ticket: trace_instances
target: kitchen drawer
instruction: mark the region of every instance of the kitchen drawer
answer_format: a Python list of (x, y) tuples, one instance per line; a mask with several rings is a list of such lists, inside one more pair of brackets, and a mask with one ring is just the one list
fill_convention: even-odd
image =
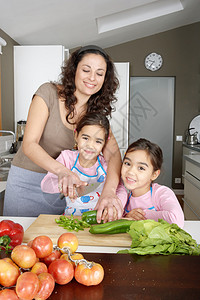
[[(187, 203), (197, 215), (199, 218), (200, 220), (200, 188), (198, 188), (198, 184), (200, 184), (198, 180), (195, 181), (197, 181), (197, 185), (193, 185), (195, 184), (191, 182), (190, 181), (188, 174), (187, 173), (187, 177), (185, 177), (184, 192), (184, 201), (188, 202)], [(193, 180), (194, 182), (194, 177)]]
[(200, 153), (200, 152), (193, 150), (192, 149), (185, 146), (183, 146), (182, 151), (183, 151), (182, 160), (182, 175), (186, 174), (185, 173), (185, 163), (186, 165), (185, 155), (199, 155)]
[(184, 202), (183, 208), (184, 212), (185, 220), (195, 220), (199, 221), (200, 219), (193, 211), (186, 201), (183, 200)]
[(184, 203), (184, 212), (185, 220), (197, 220), (199, 221), (200, 219), (193, 211), (189, 206), (185, 200)]
[(196, 165), (195, 164), (190, 162), (191, 161), (186, 160), (186, 170), (185, 168), (186, 173), (189, 173), (196, 177), (196, 178), (200, 180), (200, 168)]

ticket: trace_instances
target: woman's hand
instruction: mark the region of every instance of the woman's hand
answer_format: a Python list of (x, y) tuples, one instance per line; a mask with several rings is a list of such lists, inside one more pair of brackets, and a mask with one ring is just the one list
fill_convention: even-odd
[(132, 210), (128, 213), (127, 213), (125, 217), (130, 218), (137, 221), (140, 220), (146, 220), (145, 213), (142, 209), (138, 208)]
[(115, 220), (121, 218), (123, 213), (123, 207), (121, 202), (119, 198), (117, 197), (116, 192), (119, 182), (120, 177), (121, 161), (121, 156), (117, 142), (113, 135), (110, 129), (109, 139), (106, 144), (103, 150), (103, 154), (105, 159), (107, 163), (107, 175), (103, 190), (101, 195), (95, 208), (97, 211), (97, 222), (100, 223), (102, 219), (105, 222)]
[(67, 196), (72, 200), (70, 201), (74, 202), (78, 195), (84, 188), (87, 184), (87, 182), (81, 181), (78, 176), (78, 175), (68, 170), (68, 172), (63, 172), (59, 174), (58, 175), (58, 188), (61, 193), (63, 193), (67, 198)]
[(123, 208), (120, 200), (116, 195), (116, 194), (111, 192), (108, 194), (102, 194), (95, 208), (96, 210), (97, 208), (97, 222), (100, 223), (102, 219), (104, 222), (116, 220), (121, 218), (123, 213)]

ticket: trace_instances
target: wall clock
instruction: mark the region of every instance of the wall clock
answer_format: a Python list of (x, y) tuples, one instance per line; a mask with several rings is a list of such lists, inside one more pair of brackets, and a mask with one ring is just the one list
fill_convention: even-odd
[(150, 54), (146, 56), (145, 61), (145, 66), (148, 70), (152, 71), (156, 71), (160, 69), (162, 67), (163, 61), (162, 57), (161, 55), (154, 52), (150, 53)]

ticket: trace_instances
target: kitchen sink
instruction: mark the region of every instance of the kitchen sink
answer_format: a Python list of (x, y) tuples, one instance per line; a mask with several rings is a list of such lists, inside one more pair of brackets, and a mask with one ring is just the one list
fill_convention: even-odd
[(0, 158), (0, 181), (6, 181), (8, 176), (9, 170), (10, 170), (11, 164), (13, 158)]

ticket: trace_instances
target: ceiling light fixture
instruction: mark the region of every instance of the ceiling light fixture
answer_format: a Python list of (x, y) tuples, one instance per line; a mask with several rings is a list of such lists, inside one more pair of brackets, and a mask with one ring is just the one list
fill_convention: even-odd
[(160, 0), (158, 0), (151, 3), (126, 10), (116, 13), (97, 18), (96, 20), (97, 24), (98, 32), (99, 34), (119, 28), (127, 26), (148, 20), (176, 12), (184, 9), (184, 8), (180, 0), (170, 0), (166, 1)]

